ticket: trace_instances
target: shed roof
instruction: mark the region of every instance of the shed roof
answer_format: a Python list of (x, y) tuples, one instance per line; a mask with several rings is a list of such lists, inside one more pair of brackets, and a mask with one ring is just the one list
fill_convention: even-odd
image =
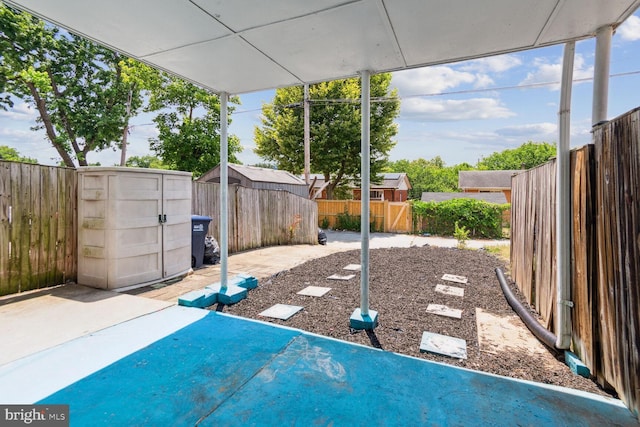
[(275, 183), (299, 185), (306, 186), (304, 181), (288, 171), (252, 166), (248, 166), (236, 164), (229, 164), (229, 168), (233, 169), (237, 172), (243, 175), (254, 182), (271, 182)]
[(511, 176), (524, 171), (520, 170), (493, 170), (489, 171), (459, 171), (459, 182), (458, 187), (462, 189), (511, 189)]
[(241, 93), (355, 76), (359, 71), (384, 72), (459, 61), (540, 47), (594, 36), (598, 29), (607, 25), (617, 27), (640, 6), (640, 0), (495, 0), (473, 1), (399, 0), (217, 0), (135, 0), (88, 1), (84, 0), (4, 0), (7, 4), (23, 9), (88, 38), (216, 92)]
[(423, 192), (421, 196), (421, 201), (428, 202), (440, 202), (455, 199), (465, 198), (486, 201), (484, 202), (499, 204), (503, 204), (507, 203), (506, 197), (503, 192), (480, 193), (449, 192)]

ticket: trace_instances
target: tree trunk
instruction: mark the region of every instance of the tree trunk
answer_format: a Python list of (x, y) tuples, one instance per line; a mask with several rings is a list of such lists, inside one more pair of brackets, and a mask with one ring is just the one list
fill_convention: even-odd
[(30, 82), (26, 82), (34, 99), (37, 108), (44, 125), (47, 135), (53, 146), (61, 157), (62, 157), (63, 161), (67, 167), (75, 168), (75, 164), (69, 154), (60, 143), (57, 142), (57, 136), (44, 101), (40, 96), (34, 84)]
[[(83, 150), (81, 150), (77, 142), (74, 129), (70, 125), (64, 109), (59, 109), (58, 111), (62, 124), (64, 128), (67, 133), (68, 137), (80, 166), (86, 166), (86, 161), (84, 165), (81, 156)], [(56, 99), (60, 100), (64, 99), (64, 95), (59, 91), (57, 84), (50, 69), (47, 69), (47, 71), (53, 92)]]
[(120, 166), (126, 166), (127, 146), (127, 141), (129, 130), (129, 125), (128, 125), (130, 117), (131, 112), (132, 94), (132, 89), (130, 89), (128, 95), (126, 107), (126, 115), (121, 146), (121, 153)]

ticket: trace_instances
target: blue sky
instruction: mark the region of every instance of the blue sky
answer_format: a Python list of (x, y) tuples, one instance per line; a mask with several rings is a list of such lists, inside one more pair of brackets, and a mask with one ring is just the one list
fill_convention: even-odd
[[(557, 142), (557, 117), (559, 98), (559, 84), (536, 86), (541, 83), (551, 83), (560, 81), (563, 45), (540, 49), (447, 65), (429, 67), (393, 73), (392, 86), (397, 88), (401, 101), (401, 113), (396, 122), (400, 130), (395, 138), (397, 144), (390, 154), (391, 160), (441, 157), (448, 166), (464, 162), (474, 164), (482, 157), (530, 141)], [(635, 13), (613, 35), (609, 91), (609, 119), (640, 106), (640, 13)], [(58, 164), (59, 158), (42, 133), (29, 130), (35, 123), (36, 113), (25, 104), (17, 102), (15, 108), (8, 112), (0, 111), (0, 144), (14, 147), (24, 156), (37, 158), (41, 164)], [(592, 91), (595, 39), (577, 42), (574, 72), (574, 79), (587, 79), (573, 84), (571, 115), (571, 145), (577, 147), (590, 142)], [(229, 131), (240, 138), (244, 151), (238, 156), (244, 164), (254, 164), (262, 160), (253, 153), (253, 134), (255, 126), (260, 126), (261, 105), (273, 101), (274, 90), (241, 95), (242, 104), (236, 108)], [(148, 138), (157, 134), (149, 115), (134, 117), (128, 152), (129, 156), (150, 154)], [(89, 161), (108, 166), (119, 163), (120, 151), (106, 150), (99, 153), (89, 153)]]

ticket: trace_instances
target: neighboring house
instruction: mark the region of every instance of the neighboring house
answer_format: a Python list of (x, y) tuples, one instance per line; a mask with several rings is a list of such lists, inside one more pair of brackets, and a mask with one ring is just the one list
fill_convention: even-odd
[(459, 183), (458, 187), (464, 192), (471, 193), (481, 193), (502, 192), (506, 199), (507, 203), (511, 203), (511, 177), (523, 171), (521, 170), (493, 170), (489, 171), (459, 171)]
[(507, 201), (505, 194), (501, 192), (473, 193), (457, 192), (423, 192), (421, 196), (421, 201), (428, 202), (440, 202), (455, 199), (465, 198), (486, 201), (484, 202), (499, 204), (505, 204)]
[[(408, 191), (412, 188), (406, 173), (384, 173), (383, 176), (383, 181), (379, 184), (372, 183), (370, 186), (370, 200), (401, 202), (408, 200)], [(354, 188), (353, 193), (354, 199), (359, 200), (361, 199), (361, 188)]]
[[(406, 201), (408, 197), (408, 192), (412, 187), (406, 173), (386, 173), (382, 175), (383, 181), (378, 184), (372, 183), (370, 186), (370, 200), (375, 201)], [(324, 176), (320, 174), (311, 174), (309, 183), (313, 185), (313, 194), (321, 190), (320, 194), (315, 199), (326, 199), (325, 183)], [(352, 188), (353, 199), (357, 200), (361, 199), (361, 188)]]
[[(288, 191), (289, 192), (305, 198), (309, 198), (308, 188), (304, 181), (298, 177), (286, 171), (250, 166), (231, 164), (228, 164), (228, 179), (229, 185), (236, 184), (247, 188)], [(197, 179), (198, 182), (209, 182), (220, 183), (220, 165), (218, 165)]]

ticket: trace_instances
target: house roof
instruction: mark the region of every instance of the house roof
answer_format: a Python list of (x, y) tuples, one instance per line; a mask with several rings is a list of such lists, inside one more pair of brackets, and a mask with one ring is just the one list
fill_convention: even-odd
[(383, 180), (381, 184), (372, 183), (370, 188), (387, 189), (396, 189), (401, 188), (404, 182), (407, 189), (411, 189), (410, 183), (406, 173), (384, 173), (383, 176)]
[[(306, 186), (305, 181), (287, 171), (251, 166), (242, 165), (229, 163), (228, 166), (231, 169), (244, 176), (248, 179), (254, 182), (265, 182), (286, 184)], [(209, 172), (203, 174), (203, 178), (209, 179), (210, 175), (210, 172), (215, 172), (219, 177), (219, 171), (220, 165), (218, 165)]]
[(640, 6), (640, 0), (498, 0), (472, 1), (400, 0), (324, 0), (320, 1), (276, 0), (263, 1), (249, 0), (120, 0), (98, 1), (74, 0), (4, 0), (7, 4), (25, 10), (76, 33), (216, 92), (239, 93), (352, 77), (362, 70), (378, 73), (453, 62), (552, 45), (594, 36), (599, 28), (610, 25), (615, 29)]
[(511, 179), (513, 175), (522, 172), (522, 170), (493, 170), (489, 171), (459, 171), (459, 182), (458, 187), (463, 190), (468, 189), (491, 189), (495, 190), (506, 189), (511, 189)]
[[(406, 173), (386, 173), (382, 175), (382, 182), (378, 184), (374, 183), (370, 183), (370, 188), (379, 189), (397, 189), (401, 187), (404, 181), (408, 189), (412, 188)], [(313, 183), (313, 179), (316, 178), (313, 188), (318, 188), (322, 186), (325, 182), (324, 175), (320, 174), (310, 174), (310, 183)], [(356, 183), (354, 187), (359, 188), (357, 183)]]
[(448, 192), (422, 192), (421, 201), (428, 202), (440, 202), (454, 199), (465, 198), (485, 201), (489, 203), (502, 204), (507, 203), (506, 197), (503, 192), (480, 193), (449, 192)]

